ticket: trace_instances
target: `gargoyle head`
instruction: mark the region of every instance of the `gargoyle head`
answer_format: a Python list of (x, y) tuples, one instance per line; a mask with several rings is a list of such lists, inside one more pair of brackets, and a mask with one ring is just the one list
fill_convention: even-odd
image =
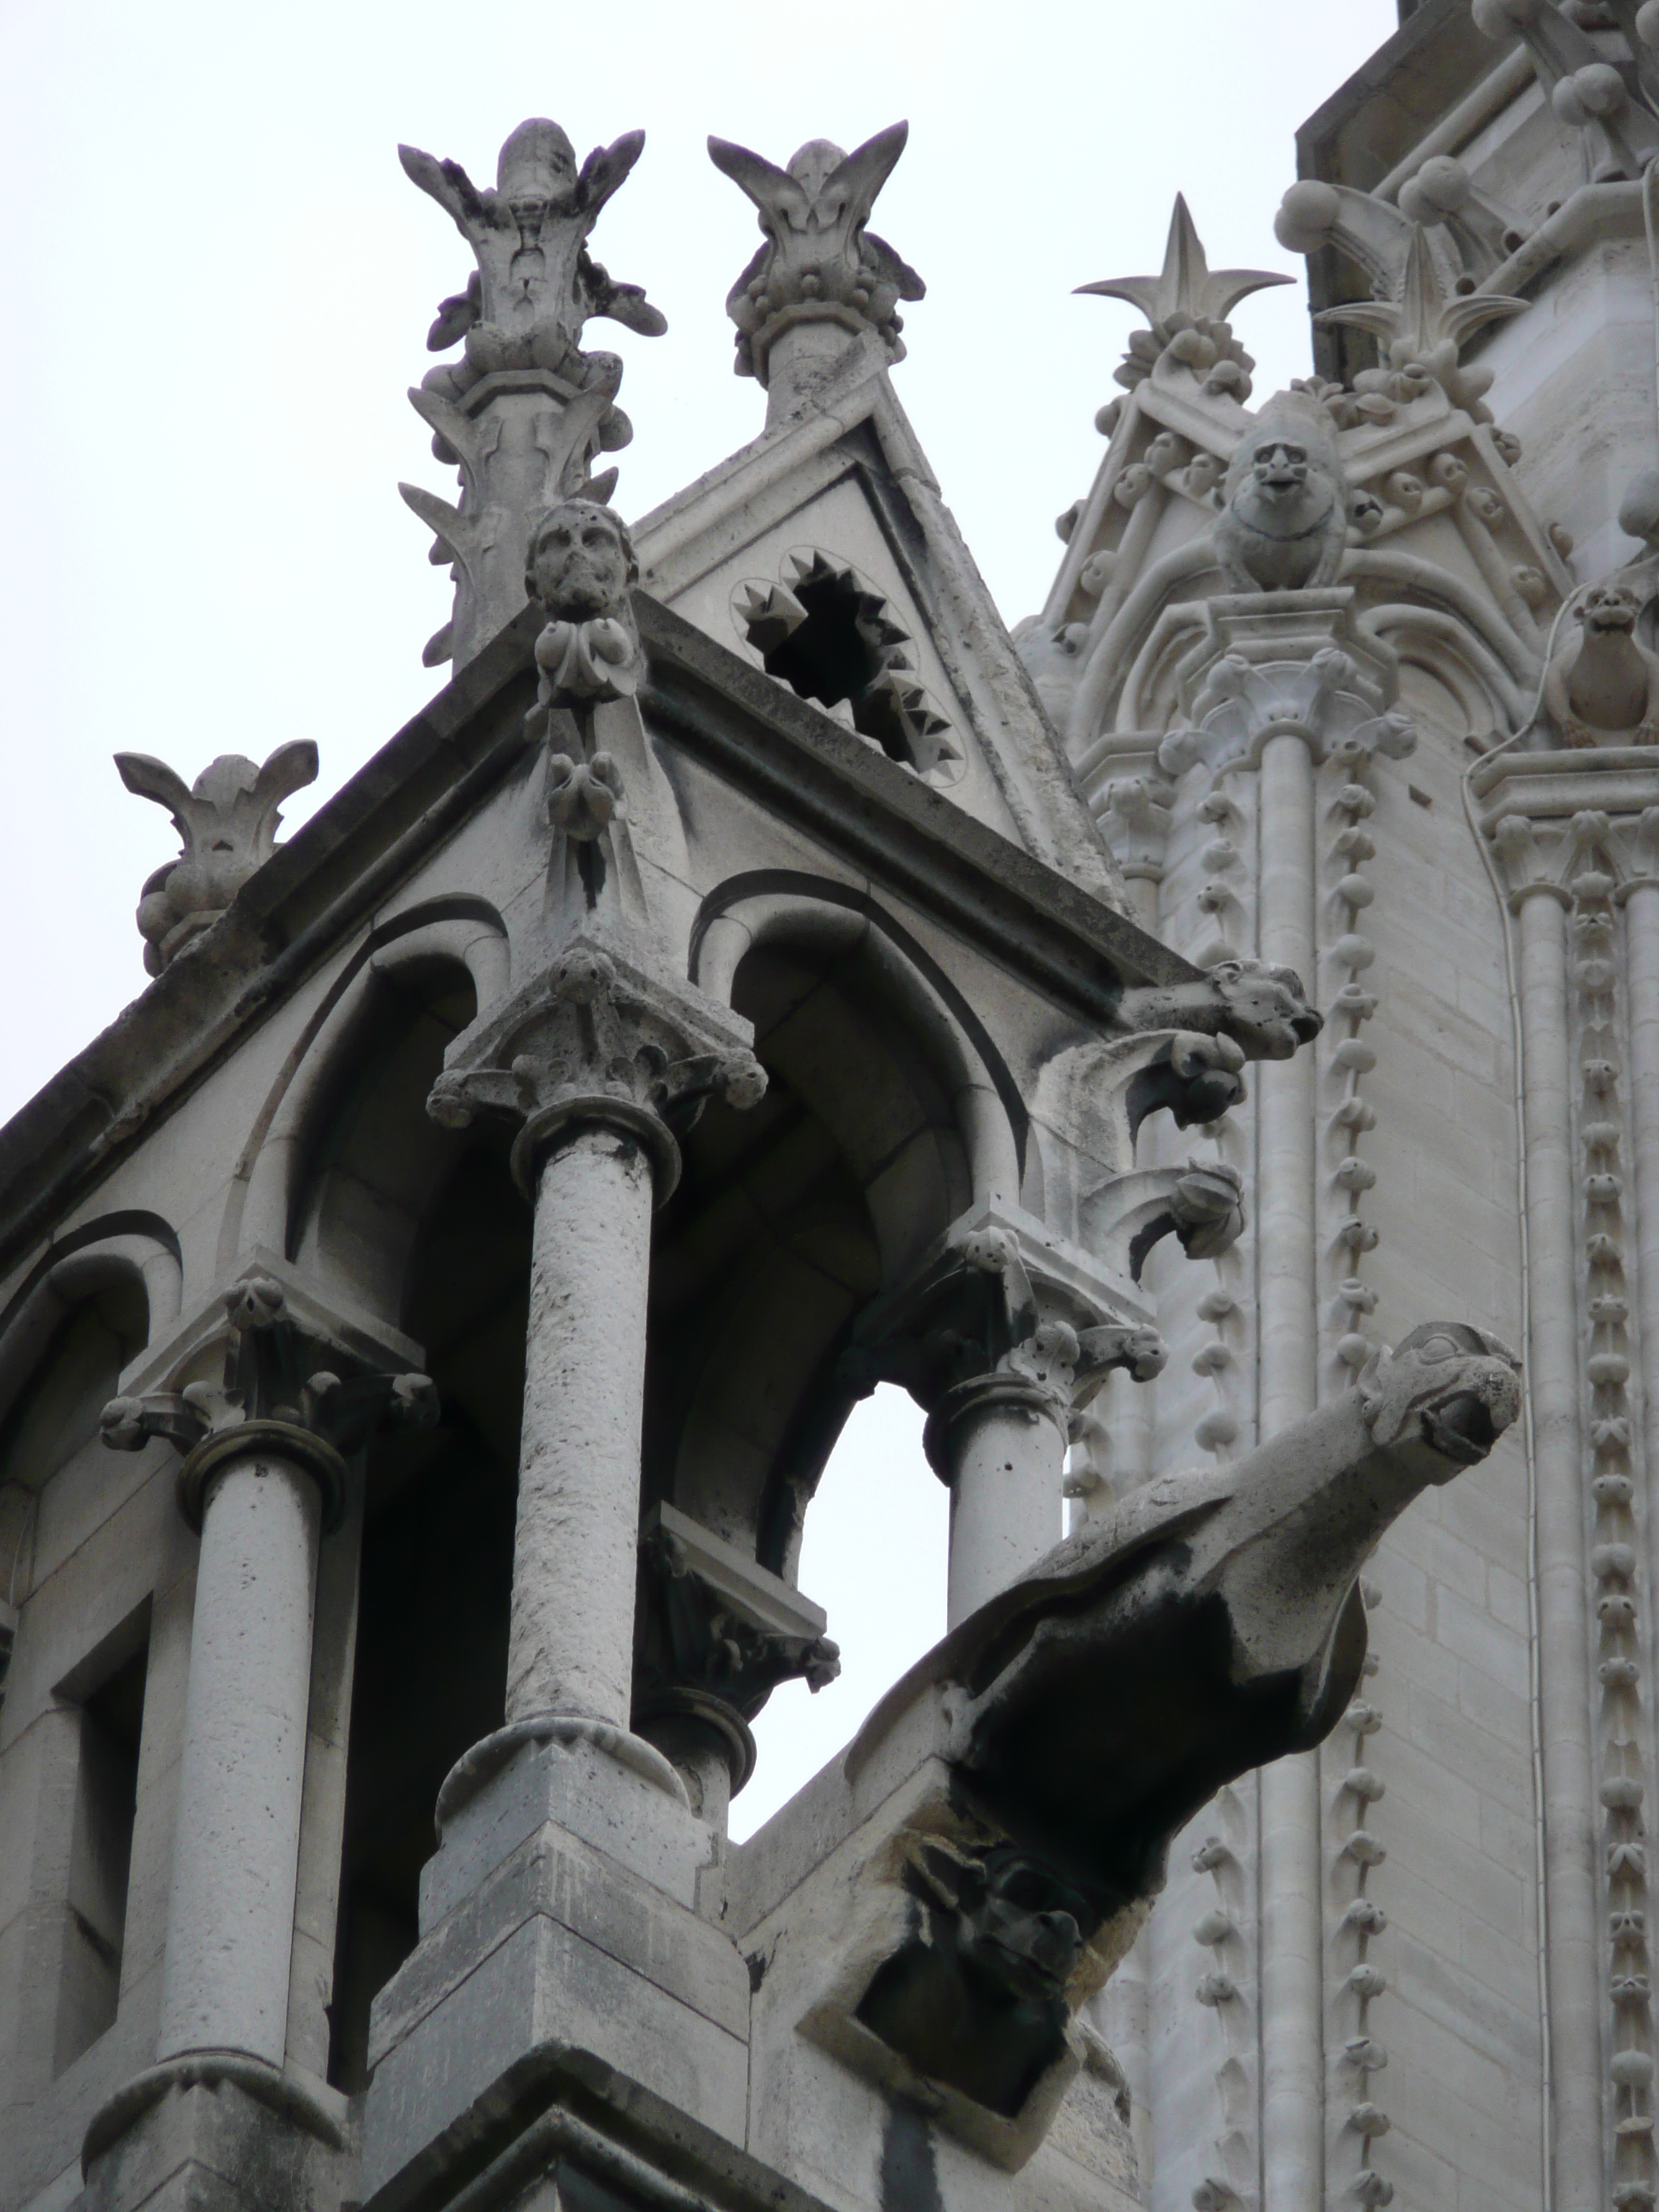
[(1248, 1058), (1279, 1060), (1291, 1057), (1299, 1046), (1316, 1038), (1322, 1027), (1322, 1017), (1308, 1004), (1300, 978), (1290, 969), (1249, 960), (1221, 961), (1208, 972), (1224, 1007), (1223, 1031), (1242, 1045)]
[(1289, 503), (1297, 498), (1307, 483), (1310, 469), (1309, 453), (1305, 447), (1275, 436), (1256, 446), (1251, 457), (1251, 468), (1255, 487), (1262, 496), (1274, 504)]
[(1376, 1443), (1386, 1447), (1414, 1432), (1447, 1462), (1442, 1481), (1483, 1459), (1520, 1411), (1520, 1363), (1498, 1339), (1468, 1324), (1430, 1322), (1413, 1328), (1391, 1352), (1379, 1351), (1358, 1377), (1367, 1425)]
[(1583, 625), (1587, 640), (1615, 634), (1633, 635), (1642, 603), (1637, 592), (1626, 585), (1613, 581), (1593, 585), (1584, 592), (1575, 611), (1578, 621)]
[(631, 622), (627, 592), (638, 576), (638, 564), (626, 527), (611, 510), (590, 500), (569, 499), (547, 510), (535, 526), (527, 549), (526, 592), (552, 619), (580, 623), (600, 617)]

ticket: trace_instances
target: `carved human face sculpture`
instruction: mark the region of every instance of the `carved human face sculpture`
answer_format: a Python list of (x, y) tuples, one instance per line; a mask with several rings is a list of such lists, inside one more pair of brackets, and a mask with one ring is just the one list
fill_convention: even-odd
[(1415, 1426), (1419, 1437), (1447, 1461), (1446, 1479), (1486, 1457), (1498, 1436), (1519, 1415), (1521, 1370), (1515, 1354), (1496, 1337), (1465, 1323), (1430, 1322), (1412, 1330), (1390, 1353), (1381, 1353), (1367, 1366), (1359, 1381), (1371, 1435), (1378, 1445), (1395, 1443)]
[(1584, 594), (1576, 612), (1589, 637), (1620, 633), (1631, 635), (1634, 630), (1640, 609), (1639, 598), (1628, 587), (1615, 582), (1594, 585)]
[(1255, 488), (1265, 496), (1276, 502), (1292, 501), (1306, 483), (1310, 471), (1307, 448), (1284, 439), (1274, 439), (1257, 447), (1251, 461)]
[(582, 622), (599, 617), (621, 618), (628, 612), (628, 589), (637, 577), (637, 566), (623, 526), (611, 511), (590, 501), (570, 500), (547, 512), (531, 539), (526, 573), (526, 592), (555, 620)]

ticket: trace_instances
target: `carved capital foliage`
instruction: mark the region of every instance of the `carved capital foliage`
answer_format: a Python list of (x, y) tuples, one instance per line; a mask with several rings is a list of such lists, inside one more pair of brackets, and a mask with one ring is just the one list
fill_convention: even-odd
[(1012, 1224), (986, 1216), (957, 1225), (914, 1284), (871, 1310), (842, 1364), (842, 1382), (853, 1395), (866, 1395), (880, 1381), (896, 1382), (907, 1389), (931, 1414), (927, 1445), (937, 1470), (944, 1474), (943, 1436), (952, 1422), (980, 1398), (1017, 1399), (1050, 1417), (1066, 1435), (1113, 1370), (1121, 1368), (1138, 1381), (1152, 1380), (1167, 1363), (1167, 1348), (1157, 1333), (1139, 1322), (1115, 1316), (1101, 1291), (1085, 1286)]
[(877, 197), (904, 149), (908, 125), (901, 122), (875, 135), (849, 155), (824, 139), (802, 146), (783, 170), (753, 152), (715, 137), (708, 140), (711, 160), (755, 204), (765, 243), (734, 284), (726, 304), (737, 329), (737, 373), (768, 384), (770, 350), (785, 331), (804, 322), (835, 323), (854, 336), (869, 330), (879, 338), (890, 362), (904, 357), (897, 304), (925, 296), (923, 281), (885, 242), (866, 229)]
[(1303, 737), (1316, 764), (1328, 758), (1352, 762), (1358, 773), (1374, 756), (1404, 758), (1416, 747), (1416, 731), (1409, 718), (1389, 708), (1396, 690), (1397, 665), (1389, 650), (1355, 621), (1350, 588), (1235, 596), (1210, 601), (1205, 608), (1206, 636), (1182, 662), (1180, 678), (1186, 719), (1159, 745), (1159, 765), (1173, 776), (1202, 763), (1214, 776), (1243, 767), (1258, 767), (1267, 738), (1285, 733)]
[(279, 746), (261, 766), (239, 755), (214, 759), (191, 786), (158, 758), (132, 752), (115, 755), (116, 767), (126, 788), (167, 808), (182, 842), (180, 856), (147, 878), (136, 919), (145, 944), (144, 963), (149, 975), (159, 975), (179, 950), (217, 918), (274, 850), (282, 801), (316, 780), (319, 765), (318, 747), (310, 740), (295, 740)]
[[(163, 1437), (185, 1455), (179, 1481), (180, 1504), (192, 1525), (200, 1526), (205, 1484), (214, 1471), (242, 1453), (262, 1448), (293, 1457), (317, 1476), (324, 1490), (325, 1525), (334, 1525), (343, 1507), (343, 1460), (385, 1430), (430, 1425), (438, 1418), (437, 1392), (425, 1374), (381, 1371), (349, 1356), (295, 1313), (283, 1285), (256, 1272), (222, 1294), (223, 1322), (207, 1344), (215, 1379), (173, 1377), (173, 1386), (114, 1398), (103, 1409), (100, 1425), (104, 1443), (115, 1449), (140, 1450), (154, 1437)], [(201, 1365), (199, 1344), (186, 1364)]]
[(840, 1675), (839, 1647), (827, 1635), (825, 1613), (797, 1589), (682, 1511), (662, 1503), (647, 1514), (641, 1537), (635, 1703), (636, 1721), (647, 1726), (661, 1716), (702, 1723), (719, 1737), (731, 1763), (732, 1788), (740, 1788), (752, 1769), (755, 1748), (747, 1728), (773, 1690), (787, 1680), (803, 1678), (814, 1694)]
[(639, 966), (618, 948), (586, 934), (568, 944), (547, 969), (454, 1041), (427, 1103), (433, 1118), (447, 1128), (465, 1128), (480, 1114), (500, 1115), (519, 1125), (513, 1160), (522, 1187), (533, 1197), (538, 1160), (566, 1132), (606, 1123), (629, 1131), (647, 1145), (657, 1168), (657, 1201), (665, 1202), (678, 1179), (679, 1158), (675, 1133), (690, 1127), (712, 1096), (743, 1109), (764, 1096), (766, 1078), (750, 1048), (750, 1026), (726, 1008)]

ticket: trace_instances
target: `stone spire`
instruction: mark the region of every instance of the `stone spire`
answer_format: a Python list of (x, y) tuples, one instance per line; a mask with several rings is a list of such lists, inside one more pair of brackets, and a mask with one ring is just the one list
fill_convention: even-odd
[(587, 240), (604, 207), (626, 179), (643, 147), (643, 132), (633, 131), (590, 155), (578, 173), (570, 140), (556, 123), (534, 118), (520, 125), (501, 149), (495, 188), (479, 190), (459, 165), (404, 145), (398, 152), (406, 173), (451, 215), (478, 264), (464, 291), (442, 301), (427, 339), (434, 352), (463, 342), (461, 359), (431, 371), (409, 398), (434, 432), (434, 454), (461, 472), (459, 507), (414, 485), (398, 487), (408, 504), (434, 532), (434, 562), (449, 563), (456, 586), (453, 617), (426, 646), (426, 665), (468, 661), (525, 604), (525, 557), (532, 522), (562, 497), (609, 500), (617, 471), (589, 474), (595, 454), (626, 446), (633, 429), (615, 400), (623, 365), (612, 353), (584, 353), (580, 343), (587, 319), (605, 316), (647, 336), (661, 335), (667, 325), (638, 285), (615, 283), (587, 252)]
[(776, 420), (837, 373), (850, 347), (867, 332), (878, 341), (889, 362), (904, 357), (897, 302), (923, 298), (924, 282), (884, 240), (866, 230), (876, 199), (905, 148), (908, 124), (902, 121), (877, 134), (849, 155), (828, 140), (810, 141), (793, 155), (784, 170), (750, 150), (713, 137), (708, 141), (711, 159), (754, 203), (765, 241), (727, 295), (727, 310), (738, 328), (736, 373), (755, 376), (771, 396), (769, 420)]

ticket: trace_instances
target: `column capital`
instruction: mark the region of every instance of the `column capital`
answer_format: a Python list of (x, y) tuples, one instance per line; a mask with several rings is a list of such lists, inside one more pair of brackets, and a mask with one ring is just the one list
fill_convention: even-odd
[(1336, 757), (1360, 775), (1376, 753), (1401, 759), (1415, 749), (1416, 730), (1409, 717), (1392, 708), (1398, 680), (1397, 661), (1389, 647), (1362, 629), (1355, 617), (1352, 586), (1224, 595), (1204, 603), (1205, 636), (1180, 665), (1183, 721), (1158, 746), (1158, 766), (1171, 776), (1202, 762), (1218, 776), (1234, 768), (1259, 769), (1265, 747), (1276, 736), (1294, 736), (1304, 744), (1315, 765)]
[(752, 1051), (752, 1025), (690, 986), (650, 971), (617, 944), (586, 932), (567, 943), (546, 969), (455, 1041), (428, 1100), (428, 1112), (444, 1127), (465, 1128), (481, 1112), (506, 1117), (519, 1124), (512, 1156), (514, 1177), (532, 1201), (540, 1162), (580, 1128), (611, 1126), (640, 1139), (653, 1158), (657, 1203), (665, 1203), (679, 1179), (678, 1134), (691, 1126), (711, 1095), (742, 1109), (763, 1097), (767, 1079)]
[(338, 1527), (344, 1508), (346, 1457), (385, 1427), (428, 1425), (437, 1416), (436, 1391), (424, 1373), (387, 1371), (362, 1327), (329, 1313), (313, 1297), (266, 1269), (281, 1266), (261, 1253), (236, 1283), (220, 1292), (125, 1378), (128, 1389), (106, 1404), (100, 1421), (104, 1442), (112, 1449), (139, 1451), (155, 1436), (168, 1439), (185, 1454), (177, 1480), (179, 1508), (189, 1526), (199, 1532), (210, 1478), (234, 1462), (264, 1451), (289, 1460), (313, 1476), (322, 1492), (324, 1532)]
[(1160, 1373), (1168, 1356), (1163, 1340), (1133, 1313), (1127, 1318), (1112, 1301), (1113, 1284), (1075, 1265), (1077, 1256), (1040, 1238), (1018, 1218), (1006, 1219), (987, 1209), (958, 1222), (912, 1282), (872, 1310), (866, 1335), (844, 1356), (843, 1376), (852, 1391), (863, 1395), (882, 1380), (897, 1381), (928, 1411), (923, 1449), (940, 1480), (950, 1480), (946, 1437), (965, 1414), (989, 1406), (1023, 1404), (1054, 1422), (1066, 1439), (1073, 1417), (1097, 1394), (1111, 1370), (1121, 1367), (1142, 1382)]

